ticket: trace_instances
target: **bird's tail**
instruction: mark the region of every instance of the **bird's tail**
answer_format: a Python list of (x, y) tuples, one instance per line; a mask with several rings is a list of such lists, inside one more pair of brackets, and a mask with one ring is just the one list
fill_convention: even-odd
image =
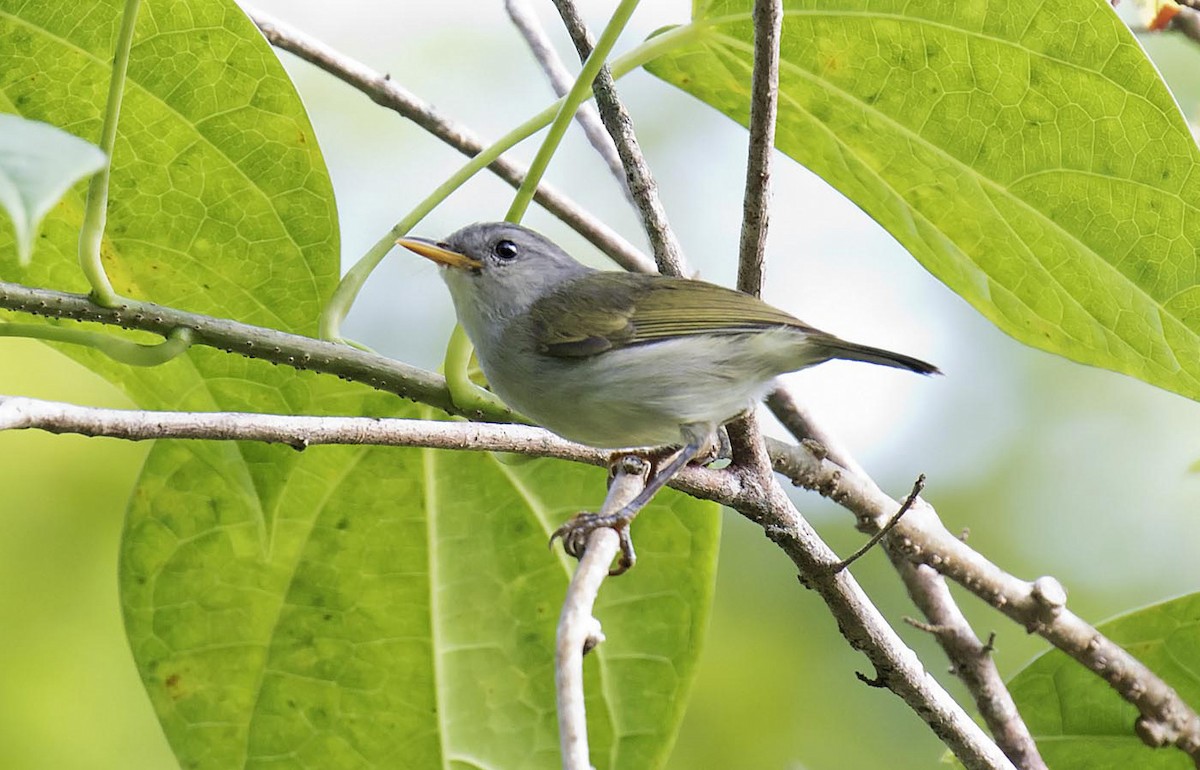
[(830, 336), (819, 343), (826, 360), (833, 359), (853, 360), (908, 370), (925, 375), (942, 374), (938, 367), (916, 358), (882, 349), (845, 341), (835, 337)]

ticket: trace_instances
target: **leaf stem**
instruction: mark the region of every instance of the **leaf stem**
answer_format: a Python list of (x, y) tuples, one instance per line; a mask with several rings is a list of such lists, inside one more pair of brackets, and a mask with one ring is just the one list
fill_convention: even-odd
[(419, 222), (451, 194), (477, 173), (488, 166), (505, 151), (544, 126), (553, 116), (556, 105), (551, 105), (506, 134), (499, 140), (476, 155), (424, 199), (371, 247), (344, 276), (323, 311), (320, 320), (320, 338), (340, 341), (340, 325), (370, 274), (390, 251), (396, 239), (405, 235)]
[[(343, 278), (323, 310), (320, 321), (320, 338), (330, 340), (340, 340), (340, 326), (366, 280), (391, 249), (396, 239), (406, 234), (432, 210), (476, 173), (486, 167), (499, 156), (550, 123), (568, 96), (564, 97), (515, 128), (476, 155), (422, 201), (362, 256)], [(678, 27), (649, 39), (612, 62), (613, 78), (619, 78), (674, 48), (686, 43), (696, 35), (700, 28), (695, 23)]]
[(113, 64), (99, 146), (109, 159), (108, 164), (90, 179), (80, 235), (78, 255), (81, 269), (92, 288), (91, 295), (98, 305), (114, 308), (123, 299), (114, 289), (105, 271), (101, 257), (101, 248), (106, 221), (111, 164), (134, 30), (141, 0), (126, 0), (114, 53)]
[[(473, 347), (461, 325), (455, 324), (446, 350), (443, 367), (448, 391), (455, 406), (464, 414), (511, 411), (498, 397), (471, 381), (468, 374)], [(513, 415), (524, 422), (526, 419)]]
[(98, 350), (117, 362), (134, 366), (156, 366), (167, 362), (183, 353), (190, 347), (193, 337), (190, 329), (181, 326), (171, 330), (162, 342), (154, 344), (140, 344), (110, 334), (42, 324), (0, 323), (0, 336), (21, 337), (80, 345)]
[(613, 14), (571, 88), (559, 104), (559, 109), (541, 146), (505, 217), (506, 221), (520, 223), (534, 195), (534, 191), (545, 172), (565, 133), (580, 105), (591, 96), (592, 84), (640, 0), (622, 0)]

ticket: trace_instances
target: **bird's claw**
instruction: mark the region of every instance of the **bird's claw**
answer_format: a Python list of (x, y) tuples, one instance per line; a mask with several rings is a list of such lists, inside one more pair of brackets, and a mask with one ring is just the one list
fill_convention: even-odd
[(636, 557), (629, 531), (630, 517), (617, 514), (601, 514), (581, 511), (566, 522), (551, 534), (550, 545), (557, 539), (562, 539), (565, 553), (577, 559), (581, 559), (586, 549), (588, 538), (593, 531), (603, 528), (612, 528), (617, 534), (619, 539), (620, 553), (616, 566), (608, 574), (613, 577), (622, 574), (634, 565)]

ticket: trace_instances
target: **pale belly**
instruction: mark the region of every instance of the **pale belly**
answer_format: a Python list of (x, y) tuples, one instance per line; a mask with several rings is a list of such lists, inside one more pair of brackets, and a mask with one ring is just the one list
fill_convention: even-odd
[(536, 374), (487, 361), (481, 362), (494, 390), (506, 403), (544, 427), (571, 440), (599, 447), (636, 447), (680, 444), (682, 425), (702, 425), (711, 430), (747, 410), (768, 391), (775, 375), (788, 370), (790, 362), (778, 361), (779, 340), (773, 340), (765, 356), (762, 337), (732, 336), (702, 340), (690, 338), (627, 348), (584, 359), (537, 357)]

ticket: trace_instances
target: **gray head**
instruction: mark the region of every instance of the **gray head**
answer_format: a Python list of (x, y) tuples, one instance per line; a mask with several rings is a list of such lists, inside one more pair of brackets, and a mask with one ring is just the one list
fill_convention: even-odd
[(563, 282), (593, 271), (576, 261), (555, 244), (538, 233), (518, 225), (503, 222), (474, 223), (457, 231), (440, 242), (409, 238), (399, 239), (399, 244), (440, 264), (443, 277), (451, 292), (460, 320), (471, 331), (472, 322), (495, 325), (525, 311), (535, 301)]

